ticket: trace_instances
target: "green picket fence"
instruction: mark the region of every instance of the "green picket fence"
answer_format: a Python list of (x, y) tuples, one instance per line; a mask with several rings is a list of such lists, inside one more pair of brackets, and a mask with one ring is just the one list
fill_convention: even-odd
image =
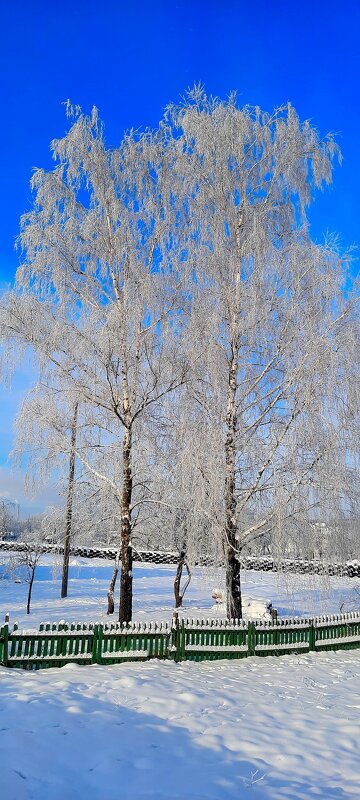
[(68, 663), (87, 664), (113, 664), (128, 661), (147, 660), (151, 658), (169, 658), (173, 647), (173, 639), (176, 635), (176, 630), (167, 622), (145, 624), (135, 622), (124, 625), (116, 624), (68, 624), (64, 623), (54, 624), (47, 623), (41, 624), (38, 631), (19, 631), (16, 624), (11, 631), (6, 623), (0, 631), (0, 663), (6, 666), (34, 669), (63, 666)]
[(20, 631), (16, 624), (10, 629), (8, 619), (0, 629), (0, 662), (3, 666), (30, 669), (39, 669), (63, 666), (68, 663), (85, 664), (115, 664), (133, 661), (147, 661), (151, 659), (170, 659), (178, 662), (188, 660), (198, 661), (224, 659), (236, 659), (253, 656), (283, 655), (287, 653), (303, 653), (328, 650), (360, 648), (360, 611), (346, 614), (306, 619), (297, 618), (272, 621), (258, 621), (181, 619), (175, 613), (171, 621), (146, 623), (134, 622), (123, 625), (117, 623), (85, 624), (45, 623), (40, 626), (38, 631)]

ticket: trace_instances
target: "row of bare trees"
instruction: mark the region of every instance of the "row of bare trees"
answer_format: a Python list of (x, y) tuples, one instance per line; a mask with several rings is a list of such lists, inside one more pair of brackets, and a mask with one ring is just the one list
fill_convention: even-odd
[(226, 102), (208, 97), (196, 86), (180, 107), (170, 106), (156, 130), (126, 134), (118, 148), (108, 148), (96, 109), (89, 117), (76, 108), (67, 108), (73, 124), (65, 137), (52, 143), (55, 166), (52, 171), (36, 170), (32, 179), (33, 209), (22, 217), (19, 244), (22, 256), (14, 287), (2, 296), (0, 306), (0, 336), (5, 345), (9, 371), (30, 354), (37, 368), (37, 383), (19, 411), (17, 447), (38, 479), (53, 474), (68, 476), (66, 548), (69, 544), (75, 477), (84, 487), (95, 517), (111, 506), (121, 560), (120, 622), (132, 619), (133, 541), (178, 541), (180, 575), (187, 555), (209, 554), (214, 560), (225, 559), (229, 617), (242, 617), (239, 553), (260, 537), (284, 543), (284, 533), (317, 521), (345, 520), (357, 512), (358, 482), (357, 416), (358, 412), (358, 297), (349, 258), (340, 254), (333, 239), (319, 246), (311, 239), (306, 212), (316, 190), (331, 182), (333, 163), (340, 154), (331, 136), (322, 140), (309, 122), (301, 122), (290, 104), (269, 115), (256, 108), (239, 108), (233, 95)]

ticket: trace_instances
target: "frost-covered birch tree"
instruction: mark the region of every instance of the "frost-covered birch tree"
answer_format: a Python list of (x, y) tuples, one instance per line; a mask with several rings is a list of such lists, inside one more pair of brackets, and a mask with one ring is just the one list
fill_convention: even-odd
[(186, 205), (179, 202), (186, 185), (173, 167), (179, 145), (169, 126), (162, 124), (157, 131), (126, 135), (119, 147), (111, 150), (105, 144), (103, 128), (95, 109), (90, 117), (83, 115), (79, 109), (68, 108), (75, 119), (66, 137), (51, 144), (56, 165), (53, 171), (35, 170), (32, 180), (33, 209), (22, 217), (20, 240), (23, 258), (17, 273), (15, 289), (4, 297), (1, 306), (1, 328), (9, 353), (11, 342), (17, 360), (20, 346), (31, 347), (39, 362), (41, 379), (49, 385), (60, 378), (71, 387), (84, 408), (91, 409), (94, 429), (107, 430), (117, 444), (122, 473), (120, 482), (115, 484), (111, 476), (99, 470), (80, 452), (83, 466), (111, 485), (120, 500), (121, 582), (119, 621), (130, 620), (132, 615), (132, 518), (135, 506), (153, 502), (146, 489), (146, 480), (137, 480), (134, 468), (135, 438), (139, 447), (141, 419), (168, 393), (177, 391), (186, 381), (187, 365), (179, 348), (181, 329), (185, 322), (185, 315), (179, 315), (179, 306), (184, 307), (184, 277), (187, 266), (184, 248), (190, 229)]
[[(175, 606), (180, 607), (191, 578), (192, 567), (199, 562), (220, 563), (222, 554), (219, 533), (219, 506), (212, 494), (218, 499), (218, 492), (212, 479), (208, 481), (208, 474), (212, 475), (212, 465), (213, 447), (208, 445), (212, 435), (208, 418), (194, 398), (188, 384), (186, 396), (181, 397), (180, 402), (173, 403), (171, 398), (162, 403), (161, 425), (153, 429), (157, 439), (150, 447), (157, 457), (154, 466), (153, 494), (162, 500), (157, 506), (156, 513), (151, 520), (142, 520), (140, 524), (152, 542), (160, 549), (171, 551), (177, 555), (177, 569), (174, 582)], [(181, 585), (184, 569), (187, 575)], [(198, 351), (202, 349), (199, 342)]]
[(67, 597), (69, 564), (72, 528), (74, 490), (76, 477), (76, 450), (80, 448), (78, 432), (79, 400), (61, 384), (48, 387), (40, 382), (28, 392), (24, 398), (16, 419), (16, 441), (12, 454), (13, 460), (25, 466), (27, 483), (34, 489), (51, 478), (56, 481), (60, 500), (62, 493), (65, 497), (65, 510), (63, 514), (63, 534), (60, 540), (64, 550), (63, 555), (61, 597)]
[(346, 263), (329, 243), (319, 247), (310, 238), (306, 212), (315, 190), (331, 182), (333, 162), (340, 154), (331, 135), (322, 140), (310, 122), (301, 123), (291, 104), (266, 115), (258, 108), (238, 108), (235, 96), (224, 102), (208, 97), (196, 86), (181, 106), (168, 111), (182, 139), (190, 202), (198, 210), (193, 289), (194, 353), (197, 341), (208, 346), (198, 374), (196, 399), (212, 422), (214, 456), (212, 475), (207, 470), (208, 454), (203, 457), (204, 474), (211, 485), (223, 486), (219, 511), (225, 555), (229, 617), (242, 617), (239, 554), (255, 538), (284, 525), (288, 518), (325, 507), (334, 488), (335, 474), (330, 462), (334, 455), (346, 474), (346, 457), (341, 435), (342, 418), (340, 411), (342, 391), (337, 391), (338, 382), (347, 383), (345, 351), (354, 317), (354, 298), (346, 281)]
[(146, 537), (162, 513), (173, 535), (183, 532), (194, 554), (205, 545), (217, 559), (220, 545), (225, 558), (229, 617), (241, 617), (240, 552), (258, 537), (283, 533), (288, 520), (342, 513), (357, 490), (355, 431), (347, 406), (351, 395), (345, 353), (356, 344), (357, 309), (346, 262), (331, 241), (320, 246), (311, 241), (306, 212), (316, 190), (332, 181), (333, 162), (340, 154), (331, 136), (322, 140), (310, 122), (301, 123), (291, 104), (265, 115), (259, 108), (239, 108), (233, 95), (225, 102), (209, 98), (196, 86), (180, 107), (170, 107), (156, 131), (126, 135), (118, 148), (108, 149), (96, 110), (89, 117), (69, 107), (75, 118), (67, 136), (51, 144), (56, 165), (53, 171), (35, 170), (32, 182), (34, 208), (22, 218), (20, 240), (23, 256), (14, 287), (0, 302), (0, 336), (15, 361), (30, 348), (37, 358), (41, 382), (53, 390), (60, 385), (78, 401), (82, 442), (72, 448), (81, 466), (96, 481), (107, 486), (119, 503), (121, 563), (120, 621), (132, 618), (132, 537), (135, 530)]

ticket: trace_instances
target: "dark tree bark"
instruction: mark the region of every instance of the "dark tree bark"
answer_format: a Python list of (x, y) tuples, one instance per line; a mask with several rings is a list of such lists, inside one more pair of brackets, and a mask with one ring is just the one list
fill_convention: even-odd
[(75, 403), (71, 435), (71, 445), (69, 467), (68, 489), (66, 511), (65, 525), (64, 550), (62, 576), (61, 598), (66, 598), (68, 593), (68, 580), (69, 564), (71, 537), (73, 502), (75, 467), (75, 453), (76, 441), (77, 425), (78, 403)]
[(119, 569), (119, 565), (120, 553), (118, 553), (116, 557), (115, 562), (113, 573), (109, 587), (107, 595), (108, 606), (107, 613), (109, 615), (113, 614), (115, 608), (114, 601), (114, 597), (115, 587)]
[(239, 348), (240, 341), (239, 330), (240, 301), (241, 293), (241, 266), (242, 252), (241, 239), (243, 223), (243, 211), (241, 207), (235, 231), (236, 244), (238, 257), (238, 267), (235, 277), (234, 302), (230, 327), (230, 354), (229, 363), (227, 402), (225, 456), (226, 469), (225, 484), (225, 529), (227, 612), (228, 619), (242, 619), (242, 606), (238, 534), (236, 488), (236, 443), (237, 425), (236, 402), (237, 379)]
[(132, 487), (131, 451), (132, 441), (132, 434), (131, 423), (125, 429), (123, 445), (123, 486), (121, 516), (121, 568), (120, 591), (119, 618), (120, 623), (129, 622), (132, 618), (132, 584), (133, 580), (132, 571), (133, 555), (131, 541), (131, 509)]
[(235, 476), (236, 456), (236, 432), (237, 424), (235, 399), (236, 391), (237, 357), (237, 342), (233, 340), (231, 349), (232, 353), (229, 365), (229, 379), (226, 424), (227, 432), (225, 446), (226, 471), (225, 486), (225, 524), (226, 540), (225, 544), (226, 562), (227, 615), (229, 619), (242, 619), (242, 605), (240, 571), (240, 564), (238, 550), (236, 512), (236, 496), (235, 492), (236, 484)]
[(30, 614), (30, 610), (32, 591), (33, 585), (35, 577), (36, 565), (31, 567), (31, 574), (29, 584), (28, 594), (27, 601), (27, 614)]
[[(186, 591), (190, 583), (191, 579), (191, 574), (189, 566), (186, 560), (186, 553), (183, 549), (180, 554), (180, 557), (178, 563), (176, 575), (174, 583), (175, 607), (178, 608), (182, 607), (183, 598)], [(182, 592), (180, 587), (183, 569), (185, 565), (188, 577), (183, 587)]]
[(241, 587), (240, 564), (239, 557), (234, 548), (228, 545), (226, 578), (227, 590), (227, 617), (230, 619), (242, 619), (242, 604)]

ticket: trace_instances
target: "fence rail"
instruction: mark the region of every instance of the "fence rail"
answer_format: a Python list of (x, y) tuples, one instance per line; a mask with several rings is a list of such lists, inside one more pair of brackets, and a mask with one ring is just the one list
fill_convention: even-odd
[[(299, 558), (285, 558), (277, 560), (269, 556), (245, 556), (240, 558), (240, 568), (247, 570), (284, 572), (304, 574), (320, 574), (344, 577), (360, 577), (360, 560), (354, 560), (343, 563), (336, 562), (332, 563), (325, 562), (318, 559), (310, 560)], [(133, 548), (133, 555), (134, 561), (166, 565), (175, 565), (179, 559), (179, 553), (144, 550)], [(118, 549), (109, 547), (84, 547), (71, 547), (71, 555), (75, 557), (94, 558), (113, 560), (118, 556)], [(20, 541), (10, 541), (0, 540), (0, 551), (15, 552), (21, 552), (27, 549), (27, 545)], [(63, 554), (63, 548), (57, 545), (49, 544), (43, 544), (43, 554)], [(214, 566), (213, 561), (205, 558), (196, 561), (195, 566)]]
[(265, 622), (257, 621), (180, 619), (175, 613), (171, 621), (146, 623), (134, 622), (123, 625), (118, 623), (92, 624), (42, 623), (37, 631), (18, 630), (16, 622), (11, 630), (8, 620), (0, 629), (0, 665), (28, 669), (40, 669), (63, 666), (68, 663), (85, 664), (115, 664), (133, 661), (147, 661), (154, 658), (172, 660), (177, 662), (189, 660), (195, 661), (245, 658), (249, 656), (269, 656), (343, 649), (360, 648), (360, 611), (346, 614), (306, 619), (296, 618)]

